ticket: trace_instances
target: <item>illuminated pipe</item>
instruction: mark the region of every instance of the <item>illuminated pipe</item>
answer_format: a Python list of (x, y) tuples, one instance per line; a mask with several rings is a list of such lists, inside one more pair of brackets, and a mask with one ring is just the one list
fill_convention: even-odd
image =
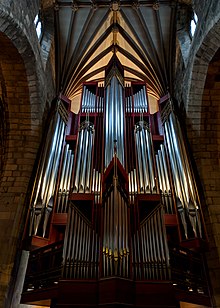
[(184, 200), (186, 207), (189, 201), (189, 196), (188, 185), (186, 177), (186, 172), (183, 160), (181, 149), (179, 146), (178, 138), (177, 138), (175, 130), (174, 132), (174, 127), (172, 121), (172, 114), (170, 114), (169, 119), (168, 117), (169, 123), (170, 133), (172, 137), (173, 147), (174, 145), (174, 151), (178, 166), (180, 171), (179, 174), (179, 179), (181, 179), (183, 190)]
[(92, 182), (92, 192), (95, 192), (95, 179), (96, 173), (95, 169), (93, 169)]
[(170, 213), (169, 204), (168, 196), (167, 192), (166, 181), (166, 176), (164, 172), (164, 163), (162, 155), (160, 150), (158, 150), (159, 163), (161, 172), (161, 177), (163, 190), (164, 204), (166, 208), (166, 213)]
[(108, 85), (106, 92), (106, 105), (105, 120), (106, 124), (105, 133), (105, 167), (107, 167), (108, 163), (108, 157), (110, 149), (110, 127), (109, 118), (110, 100), (110, 96), (111, 92), (110, 90), (110, 86)]
[(63, 183), (62, 195), (61, 198), (62, 198), (61, 203), (61, 213), (63, 213), (65, 206), (65, 197), (67, 189), (67, 184), (68, 172), (70, 167), (70, 163), (71, 151), (68, 150), (67, 157), (67, 161), (65, 171)]
[(84, 192), (85, 186), (85, 179), (86, 171), (87, 157), (88, 147), (89, 137), (89, 133), (87, 127), (83, 130), (85, 130), (84, 137), (82, 157), (82, 164), (80, 172), (79, 187), (79, 192)]
[(96, 98), (95, 94), (92, 93), (91, 98), (91, 112), (95, 112), (95, 102)]
[(138, 100), (138, 112), (141, 113), (141, 98), (140, 94), (141, 94), (139, 90), (137, 94)]
[(53, 164), (52, 166), (50, 182), (48, 187), (45, 201), (45, 205), (46, 207), (44, 220), (43, 227), (43, 238), (45, 235), (46, 229), (50, 213), (51, 213), (53, 205), (53, 197), (55, 189), (56, 180), (58, 171), (59, 161), (60, 161), (61, 149), (63, 141), (64, 135), (65, 123), (62, 123), (61, 130), (59, 136), (59, 142), (57, 142), (57, 145), (56, 150), (54, 154)]
[(174, 179), (174, 184), (177, 194), (177, 199), (176, 203), (178, 212), (179, 212), (182, 224), (184, 228), (184, 232), (187, 240), (188, 237), (187, 225), (185, 217), (186, 198), (184, 190), (183, 185), (182, 179), (180, 175), (181, 170), (179, 170), (179, 166), (177, 164), (175, 152), (173, 142), (172, 144), (171, 138), (172, 134), (170, 134), (169, 127), (169, 126), (165, 121), (165, 126), (166, 138), (168, 143), (168, 147), (171, 157), (171, 163)]
[[(138, 91), (136, 94), (136, 112), (139, 113), (139, 100)], [(138, 244), (138, 241), (137, 242)]]
[(167, 166), (164, 147), (165, 146), (161, 145), (161, 149), (160, 153), (161, 159), (161, 163), (163, 167), (164, 176), (164, 180), (166, 188), (166, 196), (167, 206), (169, 209), (169, 213), (172, 214), (174, 213), (173, 204), (171, 194), (171, 190), (169, 180), (169, 176)]
[(121, 136), (121, 161), (123, 166), (125, 165), (124, 156), (125, 151), (124, 146), (124, 125), (125, 127), (124, 118), (124, 113), (123, 96), (123, 90), (121, 84), (120, 85), (120, 104), (121, 110), (120, 114), (121, 116), (121, 120), (119, 124), (120, 124)]
[(92, 156), (93, 140), (93, 135), (92, 131), (88, 132), (90, 133), (89, 140), (89, 144), (87, 157), (88, 163), (87, 162), (86, 177), (86, 191), (90, 192), (91, 190), (91, 164)]
[(58, 137), (62, 128), (62, 123), (60, 115), (58, 115), (58, 119), (57, 124), (55, 131), (54, 136), (51, 143), (50, 152), (46, 153), (49, 155), (47, 160), (46, 169), (44, 175), (42, 175), (43, 178), (41, 192), (41, 198), (44, 206), (46, 204), (47, 200), (46, 201), (49, 185), (50, 181), (49, 181), (53, 166), (54, 153), (56, 152), (56, 149)]
[[(167, 205), (166, 202), (166, 198), (164, 192), (165, 190), (163, 184), (161, 172), (161, 166), (160, 166), (161, 164), (158, 153), (157, 155), (155, 155), (156, 160), (156, 164), (158, 175), (159, 184), (159, 188), (162, 198), (162, 203), (166, 208), (166, 213), (168, 213)], [(158, 152), (159, 154), (159, 149)]]
[(142, 111), (142, 107), (141, 109), (142, 106), (141, 95), (141, 89), (138, 93), (138, 103), (139, 113), (143, 112)]
[(140, 145), (139, 136), (139, 132), (136, 128), (136, 140), (137, 156), (138, 167), (140, 186), (140, 192), (143, 192), (144, 188), (143, 179), (143, 172), (142, 167), (141, 154), (140, 147), (141, 149)]
[(176, 160), (173, 152), (173, 148), (171, 142), (169, 134), (168, 125), (165, 121), (164, 126), (165, 132), (167, 144), (168, 150), (170, 157), (171, 168), (172, 170), (174, 181), (174, 185), (177, 196), (181, 200), (183, 200), (182, 191), (180, 186), (180, 182), (179, 182), (177, 177), (178, 175), (178, 169), (176, 164)]
[(145, 135), (147, 143), (146, 143), (148, 158), (149, 170), (150, 186), (151, 184), (152, 194), (156, 188), (155, 177), (154, 171), (154, 167), (152, 155), (152, 144), (150, 132), (146, 129), (145, 131)]
[(87, 112), (90, 113), (91, 113), (92, 105), (92, 97), (93, 95), (91, 91), (89, 91), (88, 107)]
[(173, 132), (174, 128), (178, 134), (179, 138), (176, 137), (175, 142), (176, 140), (177, 148), (180, 153), (180, 157), (184, 171), (185, 178), (187, 183), (186, 189), (189, 194), (187, 201), (187, 207), (189, 215), (190, 222), (192, 226), (194, 233), (195, 237), (197, 237), (197, 225), (198, 227), (200, 236), (202, 237), (201, 227), (201, 223), (199, 219), (199, 217), (197, 213), (198, 207), (196, 199), (196, 192), (194, 184), (194, 180), (192, 176), (191, 170), (188, 159), (187, 160), (187, 155), (184, 143), (183, 141), (182, 132), (178, 121), (173, 114), (171, 112), (170, 119), (171, 124)]
[(88, 91), (86, 87), (87, 86), (84, 86), (82, 100), (81, 107), (82, 105), (81, 110), (81, 112), (84, 113), (85, 111), (86, 105), (86, 101), (87, 91)]
[(146, 88), (147, 87), (143, 86), (143, 98), (146, 103), (145, 104), (145, 112), (148, 112), (148, 102), (147, 97)]
[(74, 156), (75, 155), (71, 154), (70, 161), (70, 166), (68, 172), (67, 180), (66, 189), (65, 202), (64, 209), (64, 213), (68, 212), (67, 211), (68, 200), (70, 189), (71, 176), (72, 172), (73, 164), (74, 160)]
[(88, 108), (87, 112), (90, 113), (92, 112), (93, 96), (93, 95), (91, 91), (89, 91), (89, 97), (88, 104)]
[(161, 151), (160, 149), (161, 155), (161, 160), (163, 164), (164, 174), (165, 181), (166, 185), (166, 192), (169, 193), (170, 193), (170, 186), (169, 179), (169, 175), (167, 167), (166, 158), (165, 152), (164, 145), (161, 144), (160, 147)]
[(86, 89), (85, 86), (83, 86), (82, 95), (81, 109), (81, 112), (84, 112), (84, 107), (85, 93)]
[[(51, 154), (51, 149), (53, 145), (53, 141), (51, 142), (50, 138), (46, 138), (46, 143), (44, 148), (43, 155), (38, 167), (38, 170), (40, 170), (39, 177), (38, 175), (37, 182), (36, 191), (34, 186), (33, 201), (32, 203), (33, 205), (31, 221), (33, 221), (34, 220), (35, 210), (36, 203), (40, 204), (39, 203), (39, 199), (40, 189), (42, 190), (42, 178), (44, 177), (45, 180), (45, 173), (48, 167), (48, 160)], [(48, 133), (48, 136), (55, 135), (58, 128), (59, 115), (57, 111), (52, 122), (51, 120), (49, 129)], [(33, 223), (31, 222), (30, 230), (31, 230)], [(40, 197), (41, 201), (42, 203), (42, 197), (41, 199)], [(38, 204), (38, 209), (39, 207), (39, 205)]]
[(102, 100), (101, 111), (102, 113), (104, 110), (104, 98), (102, 96), (101, 102)]
[(75, 179), (74, 188), (73, 192), (78, 192), (79, 186), (79, 177), (81, 165), (81, 160), (83, 145), (83, 141), (84, 131), (82, 128), (79, 132), (78, 137), (79, 141), (77, 149), (77, 155), (76, 168)]
[(62, 166), (62, 170), (60, 182), (58, 196), (58, 198), (56, 212), (59, 213), (60, 209), (60, 204), (62, 196), (62, 194), (64, 187), (64, 182), (66, 167), (67, 158), (68, 150), (69, 145), (67, 144), (64, 149), (63, 162)]
[(148, 194), (150, 191), (151, 184), (150, 181), (150, 171), (146, 162), (147, 161), (146, 157), (147, 151), (148, 151), (146, 142), (145, 129), (142, 123), (141, 125), (141, 129), (139, 133), (140, 134), (141, 142), (142, 155), (143, 167), (143, 176), (145, 179), (145, 185), (144, 189)]
[(141, 112), (144, 113), (145, 111), (145, 102), (143, 94), (143, 87), (140, 91), (141, 106)]

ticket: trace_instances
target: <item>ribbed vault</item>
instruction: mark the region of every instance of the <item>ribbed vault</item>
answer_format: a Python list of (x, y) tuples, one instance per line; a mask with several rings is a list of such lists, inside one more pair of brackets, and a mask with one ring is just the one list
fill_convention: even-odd
[(81, 91), (82, 83), (86, 81), (103, 81), (105, 68), (112, 56), (116, 54), (124, 68), (125, 81), (141, 80), (147, 83), (148, 91), (152, 96), (159, 98), (169, 91), (172, 93), (172, 68), (174, 60), (175, 40), (175, 20), (177, 5), (177, 1), (170, 1), (166, 0), (154, 1), (150, 0), (146, 1), (87, 1), (83, 0), (79, 1), (70, 1), (60, 0), (55, 2), (56, 44), (57, 64), (57, 92), (66, 95), (70, 100), (75, 100)]

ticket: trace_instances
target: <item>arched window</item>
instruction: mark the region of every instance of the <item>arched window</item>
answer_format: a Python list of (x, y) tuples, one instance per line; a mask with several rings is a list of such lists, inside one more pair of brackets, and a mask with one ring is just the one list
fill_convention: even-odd
[(190, 24), (190, 30), (191, 38), (193, 37), (195, 32), (198, 20), (198, 18), (195, 12), (194, 12), (192, 16), (192, 18)]
[(42, 21), (40, 15), (41, 14), (37, 14), (34, 20), (35, 28), (36, 26), (36, 31), (39, 41), (41, 40), (42, 36)]

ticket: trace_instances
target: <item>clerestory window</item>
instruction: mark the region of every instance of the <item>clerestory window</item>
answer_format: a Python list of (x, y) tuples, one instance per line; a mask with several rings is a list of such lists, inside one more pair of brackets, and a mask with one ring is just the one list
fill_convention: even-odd
[(41, 40), (42, 36), (42, 21), (40, 15), (41, 14), (37, 14), (34, 20), (35, 28), (36, 26), (36, 31), (39, 41)]
[(191, 21), (190, 26), (190, 30), (191, 38), (193, 37), (195, 32), (198, 20), (198, 18), (195, 12), (194, 11)]

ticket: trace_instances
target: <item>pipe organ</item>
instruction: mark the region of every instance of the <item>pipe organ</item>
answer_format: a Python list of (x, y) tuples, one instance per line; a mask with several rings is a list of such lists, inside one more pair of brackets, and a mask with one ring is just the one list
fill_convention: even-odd
[[(39, 162), (31, 200), (31, 207), (27, 226), (28, 234), (32, 241), (32, 247), (40, 246), (39, 237), (44, 238), (44, 245), (60, 240), (64, 240), (63, 245), (60, 279), (65, 280), (97, 280), (102, 284), (104, 280), (116, 277), (131, 281), (172, 281), (173, 277), (170, 261), (171, 246), (182, 247), (179, 252), (187, 255), (186, 249), (202, 251), (206, 237), (198, 192), (189, 157), (178, 118), (173, 107), (173, 103), (168, 95), (159, 101), (159, 110), (157, 114), (152, 115), (148, 103), (146, 83), (138, 82), (125, 83), (121, 63), (115, 58), (107, 65), (105, 84), (90, 82), (83, 84), (80, 110), (78, 115), (72, 115), (64, 101), (60, 100), (51, 118), (48, 132)], [(172, 249), (172, 256), (176, 256), (177, 248)]]

